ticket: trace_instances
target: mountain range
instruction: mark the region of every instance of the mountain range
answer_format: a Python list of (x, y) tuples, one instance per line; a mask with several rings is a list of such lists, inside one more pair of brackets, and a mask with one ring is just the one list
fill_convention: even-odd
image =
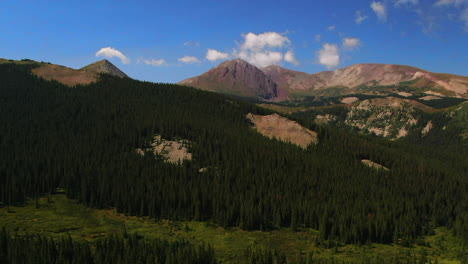
[(421, 69), (409, 66), (384, 64), (358, 64), (331, 71), (325, 71), (314, 74), (290, 70), (276, 65), (260, 68), (240, 59), (235, 59), (221, 64), (198, 76), (181, 81), (179, 84), (217, 92), (257, 98), (262, 100), (277, 101), (283, 101), (302, 96), (320, 96), (343, 95), (357, 93), (363, 94), (384, 95), (395, 93), (408, 97), (418, 94), (449, 97), (468, 98), (468, 77), (441, 73), (434, 73)]
[[(263, 102), (262, 107), (285, 114), (301, 112), (316, 123), (352, 127), (364, 133), (371, 133), (391, 139), (397, 139), (414, 134), (425, 136), (432, 130), (447, 134), (446, 127), (457, 137), (468, 138), (468, 127), (463, 120), (468, 110), (468, 77), (449, 74), (434, 73), (410, 66), (379, 64), (359, 64), (332, 71), (327, 71), (311, 74), (286, 69), (276, 65), (259, 68), (239, 58), (230, 61), (226, 61), (199, 76), (181, 81), (179, 84), (219, 93), (251, 98)], [(33, 73), (48, 80), (53, 79), (68, 85), (85, 85), (97, 81), (98, 73), (104, 73), (123, 78), (129, 77), (108, 60), (102, 60), (78, 69), (73, 69), (59, 65), (29, 60), (16, 61), (0, 59), (0, 63), (11, 62), (22, 64), (34, 64)], [(445, 122), (435, 122), (439, 119)]]

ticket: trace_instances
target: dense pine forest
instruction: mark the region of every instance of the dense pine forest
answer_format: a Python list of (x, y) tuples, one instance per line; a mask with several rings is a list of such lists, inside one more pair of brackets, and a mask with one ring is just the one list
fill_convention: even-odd
[[(0, 206), (20, 205), (62, 188), (69, 196), (90, 207), (102, 209), (114, 208), (125, 214), (160, 219), (210, 221), (225, 227), (239, 227), (249, 230), (269, 230), (288, 227), (294, 230), (307, 227), (319, 229), (321, 240), (360, 244), (373, 242), (409, 245), (416, 242), (420, 236), (431, 234), (436, 226), (446, 226), (468, 244), (468, 150), (454, 143), (449, 147), (412, 140), (392, 142), (381, 138), (349, 133), (343, 130), (318, 125), (303, 116), (295, 116), (296, 120), (319, 133), (319, 144), (304, 150), (294, 145), (268, 139), (256, 133), (245, 118), (247, 113), (266, 114), (271, 112), (248, 103), (195, 89), (169, 84), (157, 84), (101, 75), (99, 82), (84, 86), (69, 87), (53, 81), (46, 81), (30, 73), (32, 65), (1, 64), (0, 70)], [(167, 163), (160, 157), (136, 155), (135, 149), (145, 146), (156, 133), (167, 139), (189, 140), (193, 159), (176, 165)], [(125, 243), (116, 238), (103, 242), (101, 251), (91, 256), (86, 246), (69, 241), (53, 242), (45, 238), (30, 238), (18, 239), (14, 244), (33, 243), (47, 251), (59, 252), (68, 246), (99, 263), (103, 253)], [(162, 251), (187, 250), (183, 242), (173, 246), (160, 241), (153, 244), (137, 244), (136, 249), (153, 254), (147, 247), (163, 247)], [(369, 159), (388, 167), (389, 171), (371, 169), (362, 165), (361, 159)], [(198, 263), (210, 263), (212, 257), (210, 249), (203, 249), (203, 258)], [(202, 249), (190, 249), (179, 257), (191, 256)], [(3, 246), (11, 237), (5, 233), (2, 237)]]
[(94, 248), (90, 248), (89, 244), (85, 242), (78, 242), (69, 237), (65, 237), (59, 240), (54, 240), (49, 237), (37, 235), (35, 236), (31, 235), (13, 238), (4, 228), (0, 233), (0, 263), (9, 263), (36, 264), (40, 263), (49, 264), (63, 264), (74, 263), (79, 264), (88, 263), (93, 264), (104, 263), (154, 263), (177, 264), (181, 263), (200, 264), (213, 264), (217, 263), (212, 249), (208, 246), (203, 245), (195, 247), (184, 241), (178, 241), (172, 242), (161, 240), (145, 240), (135, 235), (129, 235), (125, 234), (121, 237), (113, 237), (102, 239), (97, 241)]

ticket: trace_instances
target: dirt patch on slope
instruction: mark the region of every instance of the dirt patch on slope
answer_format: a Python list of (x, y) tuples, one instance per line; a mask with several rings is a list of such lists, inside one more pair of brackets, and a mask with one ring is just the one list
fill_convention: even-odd
[(260, 115), (256, 115), (249, 113), (246, 117), (254, 124), (254, 128), (261, 134), (270, 138), (276, 138), (282, 141), (289, 142), (297, 145), (303, 148), (307, 148), (309, 144), (318, 144), (318, 138), (317, 133), (302, 126), (296, 122), (283, 117), (277, 114), (275, 114), (264, 116)]
[(353, 103), (359, 100), (357, 97), (345, 97), (347, 98), (343, 98), (341, 101), (342, 103), (349, 104)]
[(47, 64), (37, 68), (33, 69), (32, 72), (37, 75), (47, 80), (56, 80), (61, 83), (72, 86), (80, 84), (84, 85), (89, 84), (96, 81), (96, 73), (81, 70), (77, 70), (62, 66), (53, 64)]
[(429, 95), (429, 96), (420, 97), (419, 99), (427, 101), (436, 100), (437, 100), (441, 99), (441, 97)]

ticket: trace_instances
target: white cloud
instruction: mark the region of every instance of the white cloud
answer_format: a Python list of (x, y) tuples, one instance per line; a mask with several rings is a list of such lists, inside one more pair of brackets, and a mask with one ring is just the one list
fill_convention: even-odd
[(185, 56), (183, 57), (178, 59), (179, 62), (182, 62), (187, 64), (200, 63), (200, 60), (198, 58), (191, 56)]
[(243, 35), (244, 39), (244, 42), (239, 44), (239, 48), (234, 50), (232, 55), (246, 61), (259, 67), (264, 67), (275, 64), (281, 64), (281, 63), (285, 57), (282, 50), (290, 47), (291, 41), (285, 36), (276, 32), (264, 32), (266, 33), (258, 34), (250, 33)]
[(433, 5), (436, 6), (441, 6), (452, 5), (452, 4), (456, 6), (460, 6), (461, 4), (468, 3), (468, 0), (439, 0)]
[(315, 37), (315, 41), (317, 42), (321, 42), (321, 37), (323, 37), (319, 34), (316, 34)]
[(419, 0), (396, 0), (395, 5), (395, 6), (408, 5), (417, 5), (419, 2)]
[(230, 58), (230, 56), (228, 53), (224, 53), (213, 49), (208, 49), (206, 56), (206, 60), (207, 59), (210, 61), (225, 60)]
[(360, 46), (361, 44), (361, 43), (360, 39), (356, 38), (344, 38), (343, 41), (343, 46), (347, 49), (352, 50)]
[[(458, 8), (457, 12), (454, 14), (448, 14), (448, 18), (451, 20), (458, 20), (458, 19), (462, 22), (463, 22), (464, 31), (468, 33), (468, 0), (439, 0), (433, 5), (437, 7), (452, 6), (452, 5), (457, 8)], [(459, 9), (460, 13), (457, 13)]]
[(275, 51), (267, 51), (251, 52), (241, 51), (238, 55), (238, 57), (246, 61), (259, 67), (265, 67), (267, 66), (276, 64), (280, 64), (283, 58), (283, 54), (281, 52)]
[(467, 33), (468, 31), (468, 8), (466, 8), (462, 14), (461, 17), (461, 19), (464, 23), (465, 28), (464, 28)]
[(329, 69), (337, 67), (340, 63), (340, 56), (338, 46), (335, 44), (324, 43), (323, 47), (318, 53), (318, 63), (321, 64), (325, 66)]
[(290, 50), (284, 55), (284, 60), (293, 64), (297, 66), (298, 64), (299, 66), (299, 63), (295, 57), (294, 51)]
[(200, 43), (196, 41), (188, 41), (184, 43), (184, 46), (188, 46), (199, 47), (200, 45)]
[(326, 28), (330, 31), (332, 31), (336, 29), (336, 26), (335, 25), (331, 25)]
[(276, 32), (266, 32), (258, 35), (253, 33), (249, 33), (244, 36), (245, 41), (242, 45), (241, 49), (248, 50), (259, 51), (268, 48), (282, 47), (290, 43), (290, 40), (286, 37)]
[(97, 52), (96, 52), (95, 56), (101, 56), (109, 58), (116, 57), (117, 57), (121, 60), (123, 64), (128, 64), (130, 61), (128, 57), (127, 57), (121, 52), (111, 47), (104, 47), (106, 48), (102, 48)]
[(419, 9), (415, 11), (418, 15), (420, 20), (416, 23), (421, 26), (423, 34), (430, 35), (440, 27), (438, 23), (437, 22), (437, 17), (436, 17), (423, 11)]
[(362, 13), (362, 12), (358, 10), (357, 12), (356, 10), (355, 17), (356, 15), (355, 22), (356, 24), (360, 24), (369, 17), (363, 14)]
[(144, 63), (148, 65), (157, 66), (159, 66), (168, 65), (166, 61), (163, 59), (152, 59), (150, 60), (144, 60)]
[(371, 7), (373, 11), (374, 11), (378, 18), (380, 20), (384, 22), (388, 21), (387, 20), (387, 13), (385, 5), (380, 2), (372, 2)]

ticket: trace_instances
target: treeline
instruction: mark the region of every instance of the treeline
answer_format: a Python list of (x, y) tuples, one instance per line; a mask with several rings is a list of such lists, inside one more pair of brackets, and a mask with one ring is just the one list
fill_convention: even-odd
[[(356, 256), (352, 261), (345, 258), (339, 258), (339, 249), (335, 247), (336, 256), (321, 256), (317, 255), (312, 252), (308, 253), (298, 253), (293, 261), (289, 261), (284, 254), (278, 251), (259, 247), (249, 247), (244, 251), (245, 261), (246, 264), (286, 264), (290, 263), (303, 264), (378, 264), (435, 264), (439, 263), (439, 256), (430, 255), (428, 252), (423, 249), (421, 250), (407, 249), (399, 254), (389, 257), (384, 257), (377, 255), (362, 254), (361, 256)], [(468, 256), (459, 256), (462, 264), (468, 263)]]
[(172, 242), (160, 239), (152, 240), (144, 239), (135, 234), (122, 236), (114, 236), (100, 239), (92, 244), (85, 242), (73, 240), (70, 236), (60, 238), (55, 240), (50, 237), (39, 235), (13, 236), (3, 229), (0, 233), (0, 263), (7, 264), (13, 264), (17, 263), (26, 264), (38, 264), (42, 263), (47, 264), (66, 264), (70, 263), (83, 264), (97, 264), (101, 263), (105, 264), (109, 263), (122, 264), (148, 263), (175, 264), (185, 263), (196, 264), (213, 264), (217, 263), (213, 249), (209, 246), (203, 244), (195, 246), (183, 240), (174, 241)]
[[(421, 235), (431, 234), (434, 227), (443, 225), (455, 229), (458, 236), (468, 238), (466, 216), (468, 201), (468, 166), (467, 157), (439, 150), (409, 143), (404, 144), (367, 136), (351, 135), (340, 130), (317, 126), (305, 119), (297, 119), (320, 134), (320, 143), (305, 151), (293, 145), (267, 139), (252, 130), (245, 118), (246, 113), (265, 114), (270, 113), (253, 105), (207, 92), (175, 85), (148, 83), (102, 75), (99, 82), (86, 86), (69, 87), (35, 77), (26, 66), (3, 63), (0, 68), (0, 200), (4, 206), (19, 204), (59, 188), (66, 189), (68, 195), (91, 207), (100, 208), (114, 208), (129, 215), (145, 216), (160, 219), (213, 221), (225, 227), (238, 226), (242, 228), (267, 230), (284, 227), (298, 228), (309, 227), (319, 229), (321, 240), (334, 240), (347, 243), (392, 242), (408, 245)], [(187, 139), (194, 143), (191, 149), (194, 160), (177, 165), (168, 164), (159, 158), (135, 155), (135, 149), (145, 145), (156, 133), (167, 139), (176, 138)], [(390, 171), (379, 171), (363, 166), (360, 160), (366, 158), (390, 168)]]
[[(334, 257), (327, 257), (315, 256), (313, 253), (303, 254), (298, 253), (294, 261), (288, 261), (285, 255), (277, 251), (269, 249), (259, 248), (249, 248), (244, 252), (246, 260), (245, 263), (250, 264), (285, 264), (289, 263), (306, 264), (386, 264), (394, 264), (398, 263), (413, 264), (434, 264), (438, 263), (438, 256), (430, 256), (427, 251), (421, 250), (417, 252), (413, 250), (407, 250), (396, 256), (384, 258), (381, 256), (370, 256), (366, 254), (362, 254), (361, 256), (356, 256), (355, 260), (345, 260)], [(462, 264), (468, 263), (468, 258), (466, 257), (461, 259)]]

